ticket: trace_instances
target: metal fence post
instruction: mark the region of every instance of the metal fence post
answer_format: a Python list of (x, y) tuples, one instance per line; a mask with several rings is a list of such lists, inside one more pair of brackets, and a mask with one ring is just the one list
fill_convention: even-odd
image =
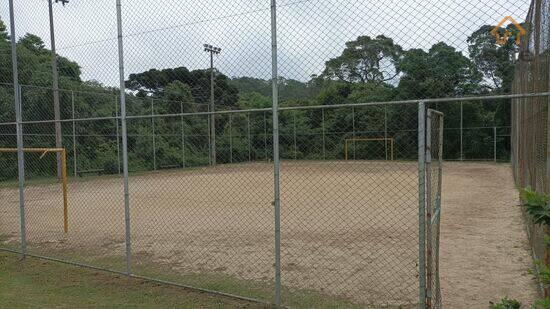
[(182, 156), (182, 167), (185, 168), (185, 140), (184, 123), (184, 119), (183, 114), (184, 110), (183, 106), (183, 102), (180, 102), (180, 111), (182, 115), (180, 116), (181, 128), (181, 138)]
[(116, 131), (115, 129), (116, 135), (117, 157), (117, 164), (118, 174), (122, 173), (121, 172), (121, 167), (120, 148), (120, 140), (119, 125), (119, 121), (118, 100), (118, 96), (115, 95), (115, 112), (116, 120), (115, 118)]
[[(209, 165), (212, 165), (212, 160), (211, 149), (212, 151), (211, 142), (211, 132), (210, 121), (211, 117), (209, 116), (207, 116), (207, 130), (208, 148), (208, 155)], [(207, 111), (209, 114), (210, 110), (210, 105), (207, 105)]]
[(273, 102), (272, 106), (273, 128), (273, 149), (274, 171), (274, 216), (275, 238), (275, 305), (280, 307), (281, 301), (281, 271), (280, 262), (281, 258), (280, 245), (280, 182), (279, 178), (280, 174), (279, 149), (278, 106), (278, 78), (277, 55), (277, 37), (276, 0), (271, 0), (271, 31), (272, 53), (272, 98)]
[(324, 108), (321, 109), (322, 117), (322, 147), (323, 159), (326, 159), (326, 153), (325, 136), (325, 119)]
[(232, 116), (233, 115), (229, 114), (229, 147), (230, 159), (230, 163), (233, 163), (233, 157), (232, 150), (233, 152), (232, 143)]
[(497, 128), (495, 127), (493, 127), (493, 157), (495, 163), (497, 160)]
[(154, 99), (151, 99), (151, 115), (152, 135), (152, 144), (153, 152), (152, 150), (153, 158), (153, 170), (156, 170), (156, 143), (155, 128), (154, 109)]
[(17, 50), (16, 45), (15, 23), (14, 18), (14, 9), (13, 0), (9, 0), (10, 29), (11, 49), (11, 56), (13, 76), (14, 92), (14, 104), (16, 119), (17, 158), (18, 162), (18, 176), (19, 198), (20, 224), (21, 254), (24, 259), (26, 255), (26, 230), (25, 211), (24, 188), (24, 180), (25, 178), (24, 163), (22, 121), (21, 90), (18, 80)]
[(463, 103), (461, 100), (460, 105), (460, 161), (463, 161), (464, 157), (463, 154)]
[(129, 194), (128, 173), (127, 132), (125, 94), (124, 71), (123, 44), (122, 27), (121, 4), (121, 0), (116, 0), (117, 17), (118, 51), (119, 73), (120, 100), (121, 108), (122, 141), (123, 155), (123, 171), (124, 193), (125, 225), (125, 242), (126, 264), (126, 274), (131, 275), (131, 235)]
[(388, 160), (388, 144), (387, 137), (388, 139), (387, 132), (387, 105), (384, 105), (384, 138), (385, 156), (385, 160)]
[(247, 127), (248, 145), (248, 160), (250, 163), (251, 159), (251, 141), (250, 118), (250, 113), (248, 113), (247, 116)]
[[(355, 109), (356, 108), (352, 107), (352, 137), (355, 139)], [(353, 142), (353, 158), (355, 161), (356, 157), (356, 152), (355, 148), (356, 146), (355, 141), (354, 139)]]
[(426, 257), (425, 220), (425, 213), (426, 207), (425, 203), (426, 199), (425, 192), (425, 166), (426, 124), (426, 111), (424, 102), (419, 102), (418, 107), (418, 182), (419, 208), (418, 212), (419, 216), (419, 308), (425, 308), (426, 304), (426, 266), (425, 261)]
[(431, 132), (432, 128), (431, 124), (432, 118), (432, 113), (428, 112), (426, 116), (425, 132), (425, 158), (424, 156), (425, 164), (425, 186), (426, 234), (426, 277), (426, 307), (432, 309), (433, 287), (433, 276), (432, 269), (434, 261), (433, 260), (433, 248), (432, 211), (432, 172), (431, 161), (432, 163), (431, 146), (432, 139)]
[(76, 140), (76, 131), (75, 112), (74, 91), (71, 90), (71, 99), (72, 119), (72, 124), (73, 144), (73, 162), (74, 176), (77, 177), (77, 161)]
[(215, 106), (214, 91), (214, 85), (215, 81), (214, 77), (213, 54), (213, 52), (210, 52), (210, 102), (211, 110), (212, 114), (210, 114), (210, 130), (211, 142), (210, 147), (211, 145), (211, 150), (212, 160), (211, 158), (212, 165), (216, 165), (217, 160), (216, 143), (216, 116), (215, 112), (216, 112)]
[(266, 162), (268, 160), (267, 149), (267, 119), (266, 112), (263, 113), (264, 121), (264, 154)]
[[(55, 125), (55, 140), (56, 148), (63, 148), (62, 137), (62, 132), (61, 113), (59, 89), (59, 81), (58, 60), (58, 56), (56, 52), (55, 35), (53, 15), (52, 0), (49, 0), (48, 3), (49, 19), (49, 23), (50, 41), (52, 54), (51, 58), (52, 76), (53, 100), (54, 113)], [(57, 163), (57, 176), (59, 182), (62, 178), (62, 157), (60, 152), (56, 153)]]
[(294, 111), (293, 114), (293, 134), (294, 152), (294, 158), (296, 161), (297, 157), (297, 140), (296, 123), (296, 111)]

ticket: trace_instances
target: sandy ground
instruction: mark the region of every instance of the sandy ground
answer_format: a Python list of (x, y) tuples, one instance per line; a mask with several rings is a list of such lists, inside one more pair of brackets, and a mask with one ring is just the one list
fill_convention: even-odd
[(514, 185), (509, 165), (445, 163), (442, 199), (443, 203), (441, 233), (441, 256), (440, 261), (443, 302), (446, 308), (487, 308), (490, 300), (497, 302), (504, 296), (521, 300), (527, 307), (537, 296), (537, 286), (529, 270), (533, 265), (520, 208), (518, 206), (518, 195)]
[[(281, 219), (282, 281), (294, 294), (300, 288), (349, 298), (358, 302), (376, 305), (413, 304), (417, 301), (418, 251), (417, 176), (415, 163), (371, 162), (284, 162), (281, 174)], [(229, 165), (183, 171), (168, 171), (131, 176), (130, 183), (132, 242), (134, 269), (139, 274), (141, 262), (152, 262), (170, 266), (173, 272), (222, 274), (268, 283), (273, 281), (273, 243), (272, 170), (269, 164)], [(527, 272), (531, 263), (525, 234), (508, 165), (446, 163), (444, 170), (443, 205), (442, 216), (441, 275), (444, 305), (449, 308), (486, 308), (489, 301), (507, 295), (529, 302), (535, 297), (536, 287)], [(62, 232), (61, 194), (58, 185), (28, 186), (27, 191), (27, 224), (30, 250), (43, 254), (64, 252), (81, 253), (77, 260), (91, 263), (104, 256), (124, 256), (124, 209), (121, 178), (100, 179), (72, 181), (70, 185), (70, 232), (66, 238)], [(4, 187), (0, 192), (0, 233), (8, 236), (3, 245), (8, 245), (18, 238), (17, 189)]]

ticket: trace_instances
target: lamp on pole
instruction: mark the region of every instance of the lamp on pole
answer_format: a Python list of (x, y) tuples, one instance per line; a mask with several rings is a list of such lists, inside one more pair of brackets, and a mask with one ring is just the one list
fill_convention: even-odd
[[(62, 148), (62, 135), (60, 110), (59, 87), (59, 80), (57, 64), (57, 59), (55, 43), (55, 37), (53, 15), (52, 0), (48, 0), (49, 12), (50, 40), (51, 40), (52, 64), (52, 78), (53, 98), (54, 108), (55, 130), (55, 136), (56, 148)], [(57, 152), (57, 171), (58, 179), (61, 179), (62, 170), (61, 157), (61, 153)], [(66, 0), (55, 0), (56, 3), (60, 2), (64, 6), (70, 1)]]
[(214, 165), (216, 164), (216, 150), (215, 143), (216, 139), (215, 126), (215, 116), (214, 111), (215, 113), (214, 96), (214, 71), (213, 58), (214, 54), (220, 54), (221, 48), (213, 46), (208, 44), (204, 44), (204, 51), (210, 53), (210, 80), (211, 78), (210, 85), (210, 110), (213, 114), (210, 114), (210, 129), (211, 135), (210, 133), (211, 139), (210, 143), (211, 151), (211, 164)]

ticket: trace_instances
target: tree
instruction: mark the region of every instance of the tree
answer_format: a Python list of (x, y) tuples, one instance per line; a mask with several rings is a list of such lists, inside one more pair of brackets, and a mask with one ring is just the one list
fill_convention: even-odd
[(47, 50), (45, 49), (45, 45), (42, 39), (39, 37), (35, 35), (27, 33), (26, 35), (19, 40), (19, 44), (28, 49), (37, 53), (42, 53), (46, 52), (47, 54)]
[(459, 51), (453, 47), (441, 42), (432, 46), (428, 52), (421, 49), (412, 49), (405, 52), (402, 60), (399, 65), (400, 70), (403, 74), (398, 85), (399, 93), (400, 97), (408, 99), (433, 98), (456, 96), (479, 93), (479, 87), (482, 77), (471, 61)]
[(238, 105), (239, 107), (244, 109), (261, 108), (266, 108), (271, 106), (272, 102), (270, 98), (261, 94), (257, 92), (249, 92), (242, 94), (239, 98)]
[(264, 96), (271, 96), (272, 89), (271, 86), (271, 81), (258, 78), (250, 77), (233, 77), (229, 83), (234, 86), (238, 89), (240, 94), (246, 93), (255, 92), (260, 94)]
[[(210, 70), (196, 70), (190, 71), (184, 67), (171, 68), (159, 70), (157, 69), (151, 69), (142, 73), (130, 74), (129, 78), (125, 83), (127, 88), (137, 91), (139, 96), (151, 96), (161, 98), (165, 96), (165, 88), (171, 83), (175, 81), (179, 81), (190, 86), (195, 102), (200, 103), (207, 103), (210, 99)], [(216, 71), (214, 75), (214, 88), (215, 104), (225, 106), (235, 106), (238, 100), (238, 89), (229, 83), (228, 77)]]
[[(508, 93), (511, 89), (511, 85), (514, 75), (515, 55), (519, 48), (514, 44), (515, 36), (511, 36), (506, 44), (500, 45), (496, 43), (496, 38), (490, 33), (494, 28), (494, 26), (484, 25), (470, 35), (467, 40), (468, 44), (468, 49), (470, 57), (477, 68), (483, 75), (488, 87), (494, 92), (503, 93)], [(509, 25), (505, 28), (499, 28), (499, 32), (509, 31), (514, 34), (515, 25)]]
[[(279, 99), (281, 103), (286, 101), (300, 99), (309, 98), (317, 94), (318, 90), (311, 84), (292, 79), (288, 79), (283, 77), (278, 77)], [(258, 93), (266, 97), (271, 97), (272, 93), (272, 84), (271, 80), (266, 80), (258, 78), (246, 77), (235, 77), (230, 80), (230, 84), (236, 87), (241, 95), (252, 92)]]
[(329, 60), (325, 64), (326, 67), (321, 76), (322, 78), (326, 79), (343, 81), (351, 83), (362, 82), (360, 83), (373, 82), (385, 82), (390, 81), (399, 75), (399, 69), (398, 65), (403, 53), (401, 46), (395, 44), (391, 38), (380, 35), (373, 39), (368, 36), (359, 36), (355, 41), (347, 42), (346, 47), (340, 56)]
[(196, 112), (196, 107), (190, 86), (180, 81), (176, 80), (168, 84), (165, 88), (165, 95), (164, 97), (168, 100), (167, 109), (165, 112), (172, 113), (179, 113), (181, 109), (181, 105), (177, 102), (183, 103), (183, 108), (185, 112)]
[(10, 39), (7, 30), (6, 26), (0, 18), (0, 50), (4, 51), (0, 57), (0, 83), (9, 83), (13, 82), (12, 76), (12, 72), (11, 53), (12, 52), (8, 53), (11, 47), (9, 40)]

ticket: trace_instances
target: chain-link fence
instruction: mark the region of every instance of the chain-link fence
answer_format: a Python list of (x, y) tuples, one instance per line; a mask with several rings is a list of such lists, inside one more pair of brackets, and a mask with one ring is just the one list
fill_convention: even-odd
[(440, 284), (439, 267), (440, 220), (441, 216), (442, 166), (443, 157), (444, 123), (444, 115), (436, 110), (428, 109), (427, 113), (426, 128), (426, 204), (426, 219), (427, 261), (426, 265), (427, 269), (427, 294), (430, 295), (427, 299), (427, 307), (441, 308), (442, 304)]
[[(539, 193), (550, 194), (550, 171), (549, 114), (549, 97), (528, 98), (516, 99), (512, 107), (512, 141), (513, 145), (512, 162), (516, 184), (520, 187), (530, 187)], [(514, 93), (537, 92), (548, 92), (550, 88), (550, 20), (550, 2), (545, 0), (535, 0), (531, 5), (527, 18), (527, 22), (532, 28), (530, 34), (521, 43), (519, 62), (516, 67), (513, 89)], [(550, 256), (544, 236), (549, 234), (543, 226), (537, 225), (526, 215), (527, 228), (535, 259), (543, 261), (550, 266)], [(549, 295), (550, 291), (546, 289), (545, 296)]]
[[(509, 102), (548, 102), (548, 89), (525, 86), (512, 93), (513, 68), (517, 65), (516, 80), (524, 78), (515, 40), (523, 35), (518, 24), (498, 24), (510, 12), (519, 22), (528, 14), (529, 2), (472, 0), (462, 4), (450, 1), (354, 2), (321, 0), (289, 1), (167, 1), (152, 4), (141, 1), (16, 3), (10, 0), (0, 4), (0, 149), (0, 211), (0, 248), (7, 250), (258, 301), (298, 307), (440, 307), (445, 300), (439, 291), (439, 230), (442, 160), (509, 162), (512, 156), (517, 171), (518, 154), (530, 149), (518, 144), (518, 105), (511, 111)], [(66, 190), (63, 185), (63, 173), (69, 176)], [(539, 59), (526, 67), (541, 67)]]

